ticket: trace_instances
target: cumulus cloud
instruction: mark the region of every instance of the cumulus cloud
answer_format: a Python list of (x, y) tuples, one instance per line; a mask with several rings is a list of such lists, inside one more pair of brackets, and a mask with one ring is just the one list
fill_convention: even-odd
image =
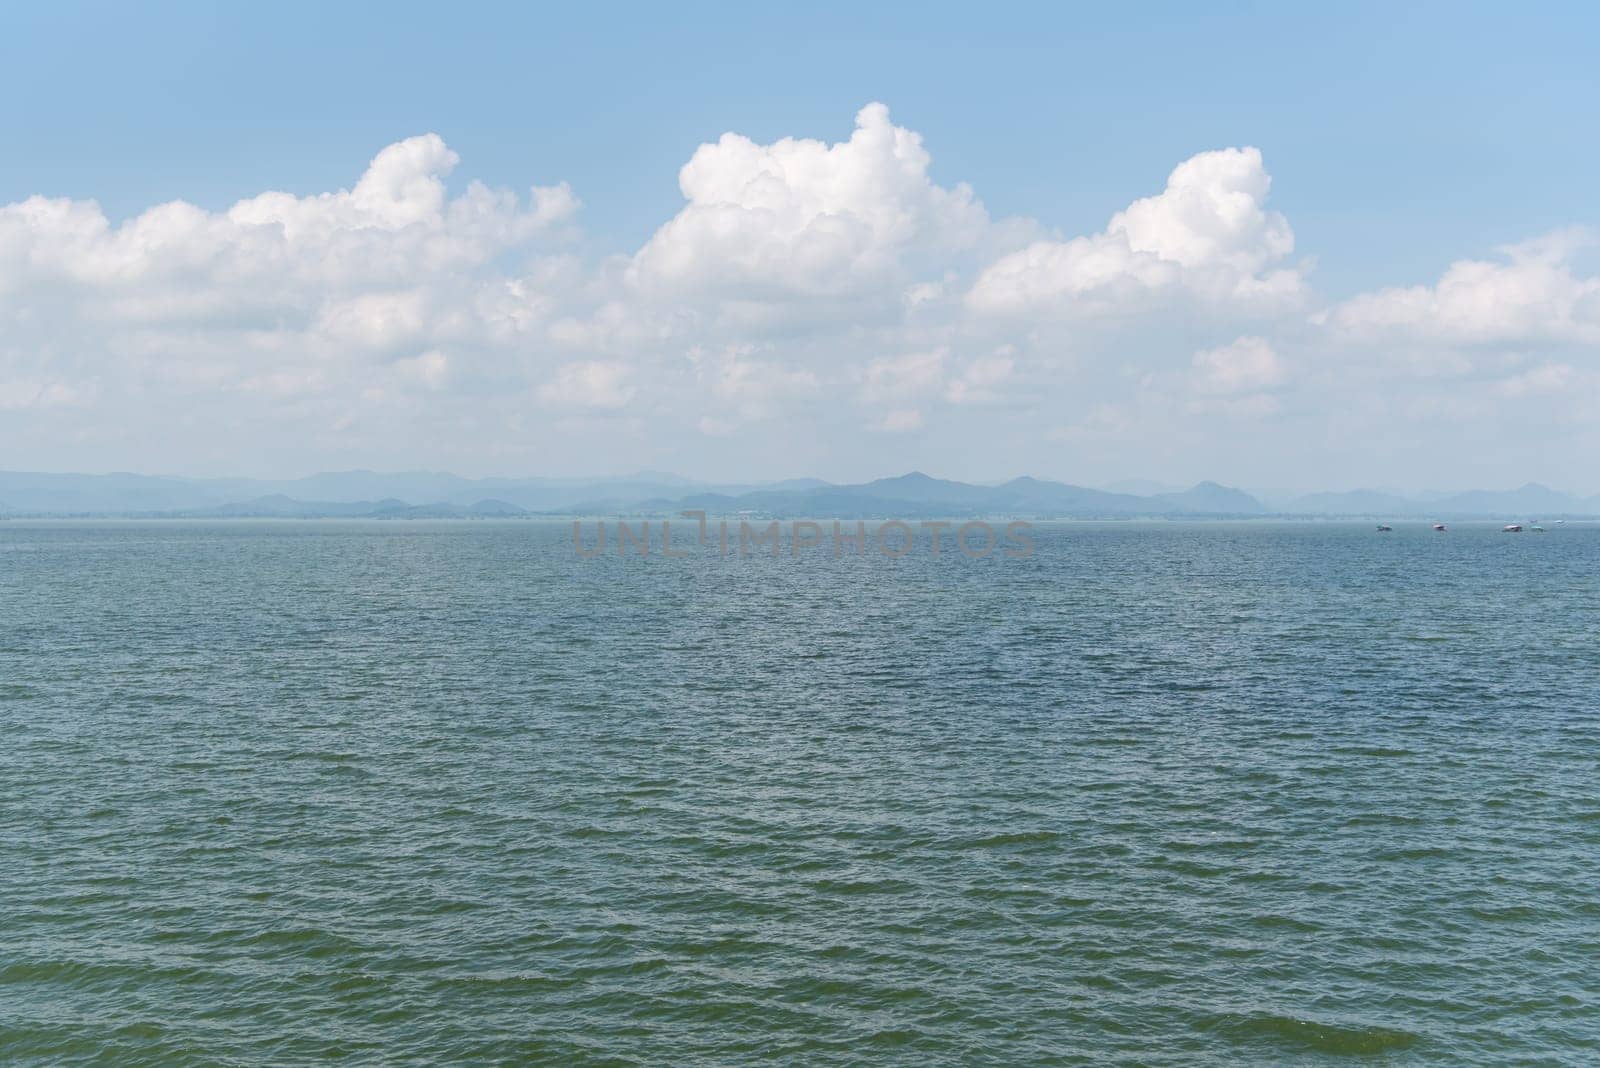
[(713, 348), (697, 346), (688, 353), (698, 407), (711, 412), (698, 423), (702, 432), (715, 435), (730, 434), (742, 424), (771, 420), (786, 410), (808, 402), (819, 390), (819, 380), (811, 370), (790, 367), (749, 345), (732, 345)]
[(1285, 217), (1264, 207), (1271, 182), (1258, 149), (1250, 147), (1200, 153), (1173, 169), (1163, 193), (1137, 200), (1113, 217), (1102, 233), (1065, 240), (1039, 241), (999, 259), (982, 272), (968, 296), (972, 307), (983, 313), (1078, 316), (1100, 314), (1143, 304), (1152, 296), (1192, 295), (1214, 303), (1268, 308), (1297, 301), (1303, 296), (1304, 278), (1297, 268), (1276, 266), (1294, 250), (1293, 233)]
[(397, 372), (408, 383), (432, 390), (439, 390), (447, 384), (451, 371), (451, 364), (448, 356), (441, 352), (433, 350), (399, 361), (396, 365)]
[(450, 316), (429, 313), (429, 296), (456, 309), (475, 296), (489, 261), (567, 219), (577, 203), (563, 186), (533, 190), (528, 200), (472, 182), (458, 198), (449, 199), (444, 182), (458, 158), (435, 134), (393, 144), (378, 154), (351, 189), (303, 197), (277, 192), (262, 193), (217, 214), (181, 201), (156, 206), (115, 226), (94, 202), (36, 197), (0, 208), (0, 293), (27, 299), (27, 308), (105, 325), (97, 342), (112, 350), (126, 347), (130, 331), (204, 329), (216, 336), (265, 331), (309, 349), (385, 351), (420, 344), (432, 325)]
[(1016, 365), (1013, 346), (1006, 345), (991, 353), (980, 356), (970, 362), (946, 387), (946, 399), (953, 404), (987, 404), (1001, 400), (1003, 386), (1013, 378)]
[(1360, 340), (1395, 340), (1457, 346), (1525, 346), (1546, 343), (1600, 344), (1600, 277), (1579, 275), (1573, 265), (1573, 256), (1596, 243), (1596, 235), (1576, 229), (1501, 249), (1500, 260), (1467, 260), (1452, 264), (1435, 285), (1385, 289), (1355, 297), (1318, 316), (1318, 321)]
[(970, 187), (938, 182), (923, 138), (869, 103), (837, 142), (788, 136), (765, 144), (731, 131), (695, 149), (678, 176), (683, 205), (637, 248), (595, 252), (578, 230), (579, 199), (564, 182), (508, 191), (456, 176), (462, 162), (440, 136), (424, 133), (381, 149), (345, 188), (309, 195), (265, 191), (217, 212), (178, 200), (114, 222), (96, 202), (38, 195), (0, 208), (0, 439), (15, 464), (182, 468), (202, 454), (224, 471), (266, 455), (284, 475), (310, 465), (487, 464), (499, 470), (560, 468), (574, 446), (603, 463), (752, 476), (775, 472), (868, 475), (934, 462), (913, 451), (948, 447), (949, 473), (983, 478), (1000, 469), (1088, 477), (1068, 464), (1100, 463), (1108, 474), (1155, 474), (1176, 455), (1197, 478), (1295, 464), (1298, 441), (1269, 437), (1274, 412), (1323, 423), (1330, 439), (1360, 438), (1400, 417), (1418, 425), (1517, 412), (1582, 425), (1600, 393), (1600, 278), (1582, 268), (1594, 236), (1572, 230), (1452, 265), (1432, 284), (1385, 289), (1318, 306), (1289, 221), (1270, 206), (1271, 177), (1256, 147), (1224, 148), (1183, 159), (1091, 234), (1054, 235), (1033, 220), (992, 218)]
[(1209, 394), (1232, 395), (1274, 388), (1282, 384), (1286, 377), (1285, 368), (1268, 341), (1259, 337), (1242, 337), (1228, 345), (1199, 351), (1193, 359), (1195, 385), (1200, 392)]
[(540, 387), (538, 394), (541, 401), (550, 407), (582, 409), (617, 409), (627, 404), (634, 397), (634, 388), (629, 382), (629, 369), (621, 364), (598, 361), (582, 361), (561, 366), (551, 381)]
[(688, 203), (634, 255), (628, 277), (643, 289), (764, 302), (824, 298), (859, 300), (907, 282), (916, 258), (971, 247), (981, 239), (989, 218), (966, 185), (945, 189), (929, 179), (930, 156), (917, 133), (892, 124), (887, 107), (874, 102), (860, 110), (850, 139), (831, 145), (815, 140), (787, 138), (763, 146), (733, 132), (699, 148), (680, 173), (680, 188)]
[(944, 369), (947, 353), (944, 349), (927, 352), (916, 352), (874, 359), (867, 364), (863, 377), (862, 395), (868, 401), (878, 403), (890, 403), (908, 400), (939, 389), (944, 382)]

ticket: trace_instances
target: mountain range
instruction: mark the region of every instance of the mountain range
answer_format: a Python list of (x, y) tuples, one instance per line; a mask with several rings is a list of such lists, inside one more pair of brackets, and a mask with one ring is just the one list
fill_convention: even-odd
[(835, 484), (812, 478), (765, 483), (705, 483), (655, 471), (617, 478), (468, 478), (437, 472), (391, 473), (343, 470), (289, 480), (171, 478), (121, 473), (100, 475), (0, 472), (0, 516), (327, 517), (500, 517), (530, 515), (660, 514), (699, 509), (711, 514), (752, 514), (779, 517), (849, 518), (1005, 515), (1077, 517), (1190, 516), (1239, 517), (1267, 515), (1402, 518), (1512, 518), (1600, 516), (1600, 496), (1581, 498), (1531, 483), (1514, 490), (1407, 496), (1378, 490), (1302, 494), (1252, 493), (1206, 481), (1181, 491), (1136, 481), (1102, 489), (1022, 476), (1000, 484), (975, 484), (935, 478), (919, 472), (857, 484)]

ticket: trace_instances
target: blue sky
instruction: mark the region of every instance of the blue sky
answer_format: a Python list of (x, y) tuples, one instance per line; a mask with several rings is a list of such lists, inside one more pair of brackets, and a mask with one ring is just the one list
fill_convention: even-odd
[[(306, 196), (350, 187), (381, 148), (419, 134), (437, 133), (462, 162), (441, 179), (453, 197), (474, 181), (514, 191), (566, 183), (582, 207), (557, 244), (591, 265), (637, 253), (686, 203), (677, 175), (697, 147), (733, 130), (761, 146), (789, 137), (842, 142), (862, 105), (883, 101), (896, 126), (920, 134), (934, 187), (970, 186), (992, 220), (1029, 219), (1039, 235), (1094, 235), (1134, 200), (1157, 193), (1176, 164), (1214, 149), (1255, 146), (1272, 180), (1269, 207), (1293, 225), (1293, 263), (1315, 292), (1304, 313), (1386, 288), (1434, 285), (1451, 266), (1558, 231), (1600, 225), (1596, 8), (1553, 4), (1530, 10), (1475, 4), (1199, 5), (700, 5), (530, 8), (524, 5), (286, 5), (39, 5), (11, 10), (0, 48), (0, 127), (6, 136), (0, 205), (38, 196), (98, 202), (112, 227), (177, 198), (214, 213), (270, 189)], [(1500, 372), (1559, 366), (1587, 375), (1593, 361), (1579, 330), (1552, 356), (1522, 343)], [(1177, 343), (1184, 359), (1232, 342), (1230, 325), (1211, 336), (1189, 324), (1175, 339), (1122, 338), (1118, 352)], [(1104, 477), (1200, 475), (1160, 469), (1156, 447), (1124, 465), (1109, 448), (1082, 460)], [(277, 447), (273, 415), (252, 414), (267, 450), (287, 465), (338, 463), (343, 449)], [(463, 464), (465, 442), (431, 457), (373, 441), (350, 452), (365, 462)], [(63, 434), (59, 451), (13, 449), (37, 466), (92, 463), (113, 444), (75, 445)], [(46, 389), (52, 357), (36, 343), (11, 375)], [(544, 355), (522, 350), (548, 372), (596, 355), (557, 344)], [(799, 366), (779, 333), (714, 342), (751, 346)], [(866, 464), (815, 453), (821, 468), (769, 474), (867, 474)], [(715, 450), (688, 448), (657, 461), (730, 468)], [(1348, 456), (1350, 479), (1376, 479), (1384, 465), (1376, 454)], [(131, 454), (171, 468), (192, 451), (151, 446)], [(983, 254), (972, 249), (937, 270), (978, 277)], [(1253, 461), (1205, 475), (1267, 479), (1275, 473)], [(960, 362), (960, 342), (903, 337), (903, 349), (932, 344)], [(1416, 479), (1449, 477), (1442, 456), (1407, 473)], [(857, 362), (898, 356), (881, 336)], [(1278, 335), (1254, 319), (1237, 323), (1238, 336)], [(1577, 472), (1577, 462), (1551, 458), (1546, 478)], [(1589, 263), (1592, 246), (1577, 241), (1564, 262)], [(626, 466), (628, 457), (600, 452), (599, 467)], [(822, 373), (816, 387), (831, 397), (838, 384)], [(1228, 467), (1232, 454), (1215, 449), (1205, 459)], [(1276, 357), (1299, 342), (1285, 329)], [(641, 379), (631, 398), (656, 396)], [(983, 346), (1021, 345), (986, 334)]]

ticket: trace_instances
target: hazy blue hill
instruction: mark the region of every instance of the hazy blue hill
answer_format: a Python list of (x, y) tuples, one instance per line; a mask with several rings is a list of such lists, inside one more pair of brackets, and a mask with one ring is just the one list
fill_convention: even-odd
[(1152, 496), (1185, 492), (1182, 486), (1145, 479), (1125, 479), (1095, 487), (1106, 492), (1136, 496)]
[(0, 493), (18, 514), (136, 513), (178, 509), (198, 508), (220, 503), (225, 500), (197, 484), (183, 480), (124, 473), (90, 475), (28, 472), (0, 472)]
[(217, 496), (233, 500), (252, 500), (270, 496), (281, 496), (300, 501), (338, 502), (368, 502), (389, 498), (412, 501), (447, 499), (456, 494), (472, 494), (473, 481), (455, 475), (433, 472), (403, 472), (381, 473), (362, 469), (319, 473), (293, 480), (223, 479), (207, 480), (201, 483)]
[(1147, 508), (1147, 499), (1136, 495), (1110, 493), (1076, 485), (1022, 476), (996, 487), (994, 500), (1013, 510), (1065, 514), (1091, 513), (1106, 514), (1142, 514)]
[[(544, 480), (485, 479), (471, 483), (471, 494), (445, 498), (461, 504), (488, 496), (530, 511), (606, 512), (655, 500), (675, 501), (692, 494), (720, 494), (731, 496), (772, 487), (761, 483), (699, 483), (675, 477), (662, 481), (632, 476), (618, 479)], [(815, 480), (796, 480), (799, 484), (792, 488), (808, 488), (812, 485), (826, 485)]]
[(1536, 483), (1529, 483), (1517, 489), (1504, 491), (1471, 491), (1454, 495), (1435, 502), (1434, 507), (1445, 513), (1532, 516), (1544, 514), (1580, 514), (1590, 510), (1584, 501), (1570, 495), (1558, 492)]
[(497, 516), (515, 516), (528, 514), (526, 510), (502, 500), (487, 498), (475, 502), (464, 510), (471, 515), (488, 517)]
[(699, 510), (711, 513), (737, 511), (741, 506), (741, 498), (725, 494), (711, 493), (698, 493), (675, 499), (660, 498), (646, 503), (652, 507), (664, 510)]
[(1148, 498), (1182, 514), (1252, 515), (1262, 513), (1265, 509), (1256, 498), (1244, 491), (1209, 481), (1204, 481), (1185, 492), (1160, 494)]
[(317, 501), (299, 500), (280, 494), (271, 494), (245, 501), (188, 511), (184, 515), (205, 518), (336, 518), (509, 517), (529, 514), (524, 510), (500, 500), (482, 499), (468, 506), (459, 506), (444, 502), (415, 504), (393, 497), (374, 501)]
[[(710, 514), (748, 513), (788, 517), (849, 518), (892, 517), (920, 518), (1011, 514), (1043, 516), (1114, 517), (1179, 514), (1259, 515), (1262, 506), (1246, 493), (1206, 482), (1185, 493), (1150, 497), (1112, 493), (1024, 476), (994, 487), (934, 478), (918, 471), (905, 475), (854, 485), (820, 485), (803, 491), (766, 489), (741, 494), (699, 493), (673, 499), (664, 495), (639, 504), (648, 511), (702, 510)], [(583, 512), (617, 512), (620, 503), (614, 500), (586, 502)]]
[(811, 478), (796, 478), (753, 486), (752, 489), (760, 489), (778, 491), (806, 490), (829, 486), (833, 484), (821, 479)]
[(887, 502), (902, 502), (923, 505), (942, 505), (966, 508), (982, 507), (994, 498), (993, 488), (934, 478), (919, 471), (852, 486), (832, 486), (811, 490), (811, 494), (821, 497), (835, 495)]
[(676, 497), (685, 491), (681, 486), (652, 482), (591, 480), (567, 482), (550, 482), (539, 480), (488, 479), (471, 484), (470, 495), (473, 500), (491, 497), (530, 511), (549, 511), (569, 509), (589, 501), (630, 502), (658, 496)]
[(1390, 516), (1413, 515), (1427, 510), (1430, 506), (1414, 500), (1375, 490), (1358, 489), (1353, 491), (1316, 493), (1298, 497), (1284, 505), (1282, 510), (1289, 513), (1317, 515), (1335, 515)]
[(1480, 490), (1449, 494), (1430, 493), (1409, 497), (1373, 490), (1312, 494), (1296, 498), (1281, 508), (1286, 513), (1335, 516), (1346, 515), (1421, 518), (1435, 517), (1524, 518), (1545, 515), (1600, 515), (1600, 498), (1586, 500), (1530, 482), (1518, 489), (1501, 491)]
[(233, 502), (205, 509), (197, 510), (191, 514), (210, 517), (313, 517), (360, 514), (370, 509), (370, 505), (364, 502), (356, 504), (300, 501), (281, 494), (270, 494), (245, 501)]
[(1012, 510), (1072, 516), (1091, 515), (1145, 515), (1190, 514), (1241, 515), (1258, 514), (1263, 511), (1262, 505), (1246, 492), (1205, 481), (1186, 491), (1151, 495), (1116, 493), (1081, 486), (1023, 477), (1001, 485), (996, 502)]
[[(294, 480), (184, 479), (117, 473), (100, 475), (0, 472), (0, 497), (10, 515), (377, 517), (664, 514), (697, 509), (711, 513), (826, 518), (925, 518), (1000, 515), (1072, 518), (1162, 516), (1251, 516), (1268, 511), (1252, 494), (1208, 480), (1186, 490), (1147, 494), (1123, 493), (1025, 476), (996, 485), (981, 485), (934, 477), (919, 471), (857, 484), (834, 484), (810, 477), (766, 483), (699, 483), (670, 474), (648, 473), (612, 478), (464, 478), (446, 473), (349, 471), (325, 472)], [(1404, 518), (1503, 517), (1507, 520), (1600, 514), (1600, 496), (1583, 499), (1532, 482), (1514, 490), (1409, 496), (1373, 489), (1274, 498), (1272, 511), (1286, 514)]]
[[(236, 517), (298, 518), (315, 518), (362, 517), (374, 514), (380, 505), (372, 501), (315, 501), (299, 500), (280, 494), (271, 494), (244, 501), (233, 502), (209, 508), (189, 511), (182, 514), (200, 517), (231, 518)], [(404, 502), (391, 502), (408, 508)]]
[(389, 498), (420, 506), (420, 502), (435, 502), (469, 509), (480, 500), (495, 500), (524, 511), (582, 510), (591, 506), (617, 508), (652, 499), (675, 499), (693, 491), (737, 494), (764, 488), (804, 489), (826, 484), (816, 479), (800, 479), (769, 486), (761, 483), (717, 484), (698, 482), (671, 474), (651, 472), (612, 478), (503, 478), (468, 479), (446, 473), (430, 472), (384, 473), (360, 470), (321, 473), (294, 480), (213, 479), (199, 482), (216, 502), (250, 501), (269, 496), (281, 496), (300, 501), (367, 503)]

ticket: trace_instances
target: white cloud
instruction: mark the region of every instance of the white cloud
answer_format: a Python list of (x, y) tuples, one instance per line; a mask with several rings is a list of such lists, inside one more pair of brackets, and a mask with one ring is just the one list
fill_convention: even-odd
[(867, 364), (863, 374), (862, 395), (865, 400), (876, 403), (892, 403), (905, 401), (940, 389), (944, 380), (944, 369), (947, 353), (943, 349), (874, 359)]
[(762, 358), (753, 346), (724, 346), (714, 349), (696, 346), (688, 354), (700, 403), (716, 413), (700, 422), (702, 433), (729, 434), (741, 424), (773, 419), (791, 407), (804, 404), (818, 391), (819, 383), (815, 374), (808, 370), (791, 368), (770, 358)]
[[(973, 478), (1023, 467), (1059, 477), (1092, 477), (1070, 465), (1100, 462), (1107, 473), (1226, 478), (1325, 461), (1302, 443), (1369, 439), (1400, 420), (1419, 428), (1477, 420), (1484, 456), (1514, 455), (1496, 420), (1591, 422), (1600, 386), (1600, 278), (1583, 268), (1594, 239), (1574, 230), (1452, 265), (1433, 283), (1360, 294), (1307, 318), (1315, 299), (1288, 220), (1269, 206), (1271, 179), (1255, 147), (1194, 154), (1090, 234), (1053, 236), (1029, 219), (993, 219), (966, 185), (935, 182), (929, 147), (870, 103), (841, 142), (785, 137), (766, 144), (732, 132), (694, 150), (678, 177), (684, 203), (638, 248), (594, 253), (577, 232), (578, 199), (564, 182), (514, 192), (455, 177), (462, 161), (430, 133), (384, 147), (347, 188), (307, 196), (267, 191), (215, 212), (177, 200), (113, 222), (95, 201), (34, 196), (0, 210), (0, 446), (16, 465), (181, 469), (203, 455), (227, 471), (268, 458), (279, 471), (358, 462), (381, 467), (494, 458), (495, 469), (551, 469), (576, 445), (617, 466), (678, 466), (700, 474), (875, 473), (947, 459)], [(1283, 438), (1287, 416), (1324, 432)]]
[(630, 370), (621, 364), (598, 361), (583, 361), (565, 365), (558, 369), (553, 379), (538, 389), (540, 401), (549, 407), (584, 409), (616, 409), (625, 406), (633, 398), (635, 390), (629, 382)]
[(921, 412), (915, 409), (896, 409), (887, 412), (869, 428), (879, 432), (890, 433), (905, 433), (919, 429), (925, 424)]
[(1571, 262), (1575, 254), (1595, 243), (1595, 236), (1584, 231), (1569, 231), (1503, 249), (1500, 261), (1466, 260), (1452, 264), (1435, 285), (1385, 289), (1355, 297), (1320, 315), (1317, 320), (1356, 340), (1398, 340), (1445, 346), (1528, 346), (1553, 343), (1600, 344), (1600, 277), (1578, 275)]
[(1287, 219), (1264, 208), (1271, 182), (1258, 149), (1249, 147), (1199, 153), (1174, 169), (1162, 194), (1138, 200), (1112, 218), (1106, 233), (1123, 236), (1129, 249), (1189, 268), (1225, 266), (1249, 277), (1291, 253), (1295, 243)]
[(432, 390), (439, 390), (447, 384), (451, 373), (451, 363), (448, 356), (436, 350), (431, 350), (415, 356), (399, 361), (396, 365), (397, 374), (408, 383)]
[(329, 300), (322, 309), (314, 328), (324, 338), (346, 348), (382, 352), (402, 351), (416, 346), (428, 333), (429, 320), (424, 295), (418, 291), (369, 293)]
[(946, 389), (946, 399), (953, 404), (981, 404), (992, 403), (1000, 399), (1000, 387), (1012, 379), (1015, 369), (1014, 348), (1007, 345), (990, 354), (975, 359), (950, 381)]
[(1541, 419), (1550, 424), (1577, 424), (1593, 428), (1600, 411), (1600, 367), (1592, 362), (1588, 368), (1560, 362), (1545, 362), (1492, 382), (1485, 406), (1495, 411), (1516, 409), (1520, 417)]
[(88, 391), (62, 382), (21, 379), (0, 381), (0, 410), (18, 410), (28, 408), (46, 408), (82, 404), (88, 400)]
[(1282, 384), (1287, 376), (1285, 368), (1268, 341), (1259, 337), (1241, 337), (1229, 345), (1197, 351), (1193, 359), (1195, 386), (1201, 393), (1232, 395), (1274, 388)]
[(887, 107), (873, 103), (860, 110), (851, 139), (831, 145), (815, 140), (787, 138), (763, 146), (733, 132), (699, 148), (680, 173), (680, 188), (688, 204), (633, 257), (629, 279), (649, 292), (762, 302), (827, 298), (858, 301), (906, 283), (914, 258), (971, 247), (983, 237), (989, 217), (966, 186), (944, 189), (928, 178), (930, 158), (918, 134), (892, 124)]
[(0, 293), (27, 291), (106, 322), (157, 326), (198, 325), (220, 330), (267, 327), (281, 333), (310, 329), (319, 318), (336, 329), (329, 341), (349, 342), (338, 330), (371, 318), (374, 291), (415, 291), (425, 283), (449, 292), (455, 301), (469, 294), (476, 274), (501, 252), (527, 242), (569, 216), (575, 204), (565, 187), (533, 190), (527, 206), (513, 194), (472, 183), (459, 198), (448, 200), (444, 183), (457, 158), (436, 135), (426, 135), (392, 145), (378, 154), (352, 190), (301, 197), (271, 191), (239, 202), (223, 213), (212, 213), (181, 201), (159, 205), (119, 225), (112, 225), (95, 202), (36, 197), (0, 208)]
[(980, 274), (967, 299), (976, 311), (993, 315), (1034, 315), (1072, 317), (1120, 312), (1147, 305), (1151, 297), (1193, 296), (1216, 305), (1259, 311), (1294, 304), (1304, 297), (1304, 279), (1298, 269), (1275, 266), (1294, 249), (1293, 233), (1285, 217), (1264, 207), (1271, 182), (1257, 148), (1206, 151), (1182, 163), (1171, 173), (1163, 193), (1136, 201), (1113, 217), (1104, 232), (1089, 236), (1036, 242), (995, 262)]

